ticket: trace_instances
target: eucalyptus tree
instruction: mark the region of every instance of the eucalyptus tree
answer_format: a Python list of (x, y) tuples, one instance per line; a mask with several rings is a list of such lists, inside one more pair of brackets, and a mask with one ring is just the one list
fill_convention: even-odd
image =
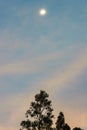
[(20, 123), (21, 127), (22, 127), (21, 130), (23, 129), (30, 130), (43, 130), (43, 129), (47, 130), (52, 129), (53, 120), (54, 116), (52, 113), (53, 112), (52, 103), (48, 98), (49, 96), (46, 92), (41, 90), (40, 93), (36, 94), (35, 97), (35, 101), (31, 102), (29, 109), (26, 111), (25, 115), (26, 119)]

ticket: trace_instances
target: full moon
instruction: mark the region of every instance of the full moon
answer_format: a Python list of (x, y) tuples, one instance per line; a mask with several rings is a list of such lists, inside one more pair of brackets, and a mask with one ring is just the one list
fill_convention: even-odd
[(41, 9), (39, 12), (40, 15), (42, 16), (46, 15), (47, 11), (45, 9)]

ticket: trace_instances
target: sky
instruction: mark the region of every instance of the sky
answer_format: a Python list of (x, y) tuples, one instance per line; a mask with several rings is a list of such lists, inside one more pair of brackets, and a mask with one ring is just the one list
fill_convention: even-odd
[[(45, 90), (49, 94), (49, 98), (52, 102), (54, 110), (55, 120), (61, 110), (65, 116), (65, 121), (69, 124), (71, 128), (80, 127), (85, 130), (87, 129), (87, 0), (0, 0), (0, 130), (16, 130), (20, 128), (20, 122), (25, 119), (25, 113), (28, 108), (30, 104), (34, 99), (35, 94), (39, 93), (40, 90)], [(42, 16), (39, 12), (43, 7), (46, 11), (46, 14)]]

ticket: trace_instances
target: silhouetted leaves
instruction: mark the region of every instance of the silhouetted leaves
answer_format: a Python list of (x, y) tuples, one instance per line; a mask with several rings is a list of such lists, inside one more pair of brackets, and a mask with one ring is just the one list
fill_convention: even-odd
[[(51, 128), (53, 123), (52, 119), (54, 116), (53, 114), (52, 116), (52, 111), (53, 111), (51, 102), (52, 101), (48, 100), (49, 95), (44, 91), (40, 91), (40, 93), (35, 95), (35, 101), (33, 102), (31, 102), (30, 107), (27, 111), (25, 115), (26, 115), (27, 121), (22, 121), (20, 125), (22, 126), (22, 129), (26, 128), (27, 130), (34, 129), (34, 130), (39, 129), (37, 130), (45, 129), (47, 130)], [(33, 118), (33, 121), (29, 121), (29, 118)]]
[(65, 120), (63, 112), (60, 112), (56, 122), (56, 129), (59, 130), (62, 128), (63, 128), (64, 124), (65, 124)]
[(83, 130), (79, 127), (75, 127), (75, 128), (72, 129), (74, 130)]
[(63, 112), (60, 112), (56, 122), (56, 129), (59, 130), (70, 130), (70, 126), (66, 123), (65, 122), (65, 118)]
[[(49, 95), (44, 91), (41, 90), (40, 93), (35, 95), (35, 101), (33, 102), (31, 102), (30, 107), (26, 112), (25, 114), (26, 120), (22, 121), (20, 124), (21, 128), (22, 127), (20, 130), (26, 129), (27, 130), (71, 130), (70, 126), (66, 123), (65, 122), (65, 118), (63, 112), (60, 112), (57, 118), (57, 120), (55, 124), (56, 124), (56, 128), (54, 127), (53, 129), (52, 127), (54, 115), (52, 114), (53, 110), (52, 105), (50, 100), (48, 100)], [(78, 127), (74, 127), (76, 128), (73, 128), (73, 130), (82, 130), (82, 129)]]
[(70, 130), (71, 129), (69, 125), (66, 123), (65, 125), (64, 123), (63, 130)]

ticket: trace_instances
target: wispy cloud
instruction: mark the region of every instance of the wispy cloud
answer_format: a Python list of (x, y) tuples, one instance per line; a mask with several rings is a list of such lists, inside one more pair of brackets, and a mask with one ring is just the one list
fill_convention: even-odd
[(64, 55), (65, 52), (52, 52), (54, 53), (46, 54), (45, 54), (41, 56), (39, 56), (33, 59), (33, 58), (28, 61), (26, 61), (26, 60), (15, 63), (14, 61), (14, 63), (10, 63), (0, 66), (0, 75), (11, 74), (21, 74), (30, 73), (34, 73), (38, 71), (38, 72), (46, 68), (44, 68), (46, 65), (46, 63), (52, 61), (57, 60)]
[(52, 92), (56, 90), (54, 89), (59, 89), (57, 90), (61, 89), (61, 88), (66, 86), (66, 84), (67, 84), (74, 81), (87, 67), (87, 49), (86, 49), (81, 52), (80, 53), (76, 58), (76, 59), (69, 64), (62, 72), (58, 74), (56, 72), (56, 76), (54, 73), (54, 76), (49, 79), (45, 81), (43, 81), (44, 83), (44, 87), (45, 85), (47, 89), (52, 91)]
[[(15, 74), (20, 74), (33, 73), (45, 70), (47, 66), (48, 63), (56, 61), (57, 61), (57, 63), (60, 58), (62, 59), (65, 55), (71, 55), (72, 57), (72, 53), (74, 58), (75, 55), (78, 55), (78, 53), (83, 53), (84, 52), (79, 52), (76, 48), (78, 47), (74, 46), (71, 46), (72, 45), (68, 46), (68, 47), (58, 51), (57, 50), (55, 51), (50, 51), (45, 53), (47, 54), (43, 53), (40, 55), (36, 54), (36, 56), (34, 56), (34, 57), (28, 54), (29, 58), (27, 57), (23, 59), (19, 58), (21, 59), (14, 60), (14, 62), (10, 61), (9, 60), (9, 64), (8, 62), (3, 64), (4, 65), (0, 65), (0, 75)], [(83, 59), (78, 60), (80, 59), (78, 58), (77, 58), (75, 62), (75, 66), (73, 63), (71, 68), (71, 71), (73, 70), (72, 69), (76, 69), (76, 72), (79, 71), (80, 66), (83, 65), (83, 62), (86, 62), (86, 59), (81, 58)], [(66, 70), (65, 69), (63, 73), (66, 73), (67, 71), (67, 75), (69, 75), (69, 72), (67, 70), (70, 70), (69, 68), (71, 66), (69, 65), (69, 67), (67, 66)], [(77, 50), (78, 51), (73, 54), (73, 49)], [(78, 65), (78, 62), (81, 62), (79, 61), (82, 60), (81, 63), (82, 61), (81, 65)], [(73, 60), (71, 57), (70, 61), (67, 62), (70, 62), (72, 60)], [(62, 62), (61, 62), (62, 64), (60, 65), (64, 66)], [(32, 50), (32, 54), (33, 52), (35, 50)], [(76, 67), (76, 63), (77, 61), (77, 65)], [(70, 73), (74, 73), (75, 72), (71, 72)], [(66, 64), (68, 65), (69, 64), (71, 63)], [(83, 56), (84, 57), (85, 53)], [(52, 79), (51, 82), (53, 81)], [(79, 57), (81, 56), (77, 56)], [(82, 56), (81, 54), (80, 55)], [(2, 60), (2, 57), (1, 58)], [(60, 68), (61, 70), (61, 67)]]

